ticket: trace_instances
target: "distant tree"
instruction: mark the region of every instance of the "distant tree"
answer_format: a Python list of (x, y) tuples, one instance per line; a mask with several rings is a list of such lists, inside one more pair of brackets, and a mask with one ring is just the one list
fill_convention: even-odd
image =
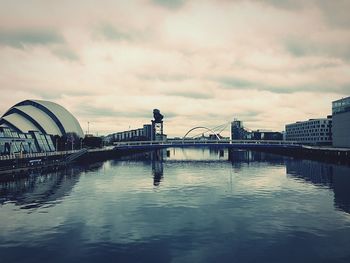
[(53, 142), (58, 151), (62, 151), (75, 149), (80, 149), (82, 146), (82, 139), (75, 133), (66, 133), (66, 134), (62, 136), (58, 136), (58, 135), (53, 136)]

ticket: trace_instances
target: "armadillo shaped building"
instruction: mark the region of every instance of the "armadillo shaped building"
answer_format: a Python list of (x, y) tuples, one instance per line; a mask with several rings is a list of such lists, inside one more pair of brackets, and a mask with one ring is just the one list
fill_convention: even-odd
[(44, 134), (57, 135), (62, 136), (68, 133), (76, 133), (80, 138), (84, 136), (82, 128), (76, 118), (67, 110), (63, 107), (53, 102), (40, 100), (25, 100), (11, 107), (0, 119), (0, 125), (6, 126), (20, 133), (27, 133), (30, 131), (38, 131)]
[(10, 154), (20, 152), (40, 152), (55, 151), (57, 147), (53, 141), (53, 136), (65, 136), (69, 134), (74, 134), (78, 137), (82, 138), (84, 136), (82, 128), (76, 118), (67, 110), (63, 107), (53, 102), (40, 100), (25, 100), (11, 107), (0, 119), (0, 155), (5, 154)]

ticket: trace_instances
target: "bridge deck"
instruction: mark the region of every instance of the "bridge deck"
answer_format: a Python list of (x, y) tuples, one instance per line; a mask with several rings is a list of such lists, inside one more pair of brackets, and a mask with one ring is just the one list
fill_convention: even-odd
[(233, 148), (240, 148), (244, 149), (257, 148), (299, 148), (303, 146), (299, 143), (286, 141), (271, 141), (237, 140), (209, 140), (205, 141), (197, 140), (168, 140), (166, 141), (142, 141), (124, 142), (120, 142), (114, 143), (114, 149), (144, 149), (148, 148), (150, 149), (159, 148), (182, 147), (192, 147), (215, 146), (219, 146)]

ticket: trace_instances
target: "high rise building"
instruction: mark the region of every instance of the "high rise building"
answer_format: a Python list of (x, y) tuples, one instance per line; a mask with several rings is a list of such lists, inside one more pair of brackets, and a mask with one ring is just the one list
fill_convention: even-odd
[(333, 137), (333, 146), (336, 147), (350, 147), (350, 97), (346, 97), (332, 102), (332, 111), (333, 125), (332, 129)]

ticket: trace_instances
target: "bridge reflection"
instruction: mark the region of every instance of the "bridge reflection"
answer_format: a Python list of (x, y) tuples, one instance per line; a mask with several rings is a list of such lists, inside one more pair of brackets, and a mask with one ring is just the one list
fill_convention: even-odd
[(253, 151), (233, 149), (228, 150), (226, 147), (209, 147), (199, 149), (184, 148), (175, 148), (168, 150), (162, 149), (153, 151), (146, 154), (141, 154), (125, 159), (141, 160), (151, 164), (152, 170), (153, 184), (158, 187), (164, 178), (164, 163), (169, 162), (219, 162), (217, 161), (231, 162), (233, 169), (238, 170), (243, 168), (243, 166), (255, 163), (264, 163), (272, 165), (286, 166), (286, 175), (294, 178), (298, 178), (318, 186), (326, 187), (334, 192), (334, 203), (335, 207), (350, 214), (350, 195), (347, 193), (350, 188), (350, 167), (307, 160), (296, 160), (283, 156), (279, 155)]
[(250, 151), (244, 150), (231, 149), (229, 152), (228, 159), (236, 169), (242, 166), (242, 164), (247, 164), (257, 162), (262, 162), (270, 164), (277, 165), (275, 164), (283, 165), (288, 158), (288, 157), (283, 156), (274, 154), (272, 154), (261, 152)]
[[(343, 211), (350, 213), (350, 197), (349, 193), (350, 185), (350, 167), (305, 160), (297, 160), (286, 157), (258, 152), (243, 150), (229, 150), (224, 148), (212, 147), (200, 149), (190, 149), (174, 148), (170, 150), (162, 149), (136, 155), (121, 158), (110, 162), (111, 165), (118, 165), (121, 160), (130, 160), (143, 162), (147, 167), (151, 167), (151, 173), (154, 186), (159, 187), (164, 179), (166, 172), (166, 162), (230, 162), (233, 169), (243, 169), (245, 165), (249, 165), (256, 162), (284, 166), (286, 167), (286, 175), (295, 179), (304, 181), (322, 187), (326, 187), (334, 192), (334, 206)], [(79, 177), (82, 172), (86, 170), (100, 170), (104, 163), (97, 163), (92, 166), (75, 166), (70, 168), (46, 172), (40, 171), (21, 177), (17, 177), (9, 179), (2, 179), (0, 182), (0, 205), (9, 202), (13, 203), (23, 209), (28, 209), (40, 207), (46, 205), (54, 205), (60, 202), (65, 196), (69, 195), (74, 187), (79, 181)]]

